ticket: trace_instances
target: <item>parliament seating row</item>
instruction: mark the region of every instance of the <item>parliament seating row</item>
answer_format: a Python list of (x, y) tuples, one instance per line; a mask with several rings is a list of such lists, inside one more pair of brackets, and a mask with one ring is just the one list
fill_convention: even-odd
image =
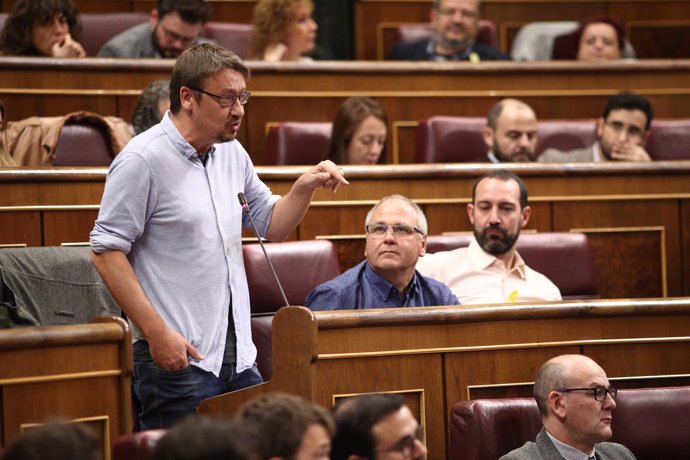
[[(252, 316), (252, 334), (258, 352), (257, 363), (260, 372), (265, 380), (271, 379), (272, 371), (272, 350), (271, 329), (273, 314), (286, 303), (266, 259), (270, 259), (275, 269), (276, 275), (280, 281), (289, 305), (303, 305), (307, 294), (315, 287), (333, 278), (350, 267), (341, 265), (335, 244), (327, 240), (307, 240), (265, 244), (266, 258), (259, 244), (245, 244), (242, 248), (249, 287)], [(525, 233), (520, 236), (517, 247), (527, 264), (548, 277), (558, 286), (565, 300), (599, 298), (597, 274), (587, 236), (580, 233), (555, 233)], [(458, 235), (429, 235), (426, 248), (430, 253), (449, 250), (467, 246), (473, 237), (468, 234)]]
[[(131, 27), (149, 21), (150, 14), (141, 12), (120, 12), (116, 13), (81, 13), (80, 18), (81, 28), (75, 39), (80, 42), (84, 48), (87, 56), (92, 57), (96, 56), (101, 48), (113, 37)], [(204, 25), (202, 36), (213, 40), (235, 53), (242, 58), (246, 58), (251, 30), (251, 24), (210, 21)], [(8, 17), (8, 13), (0, 13), (0, 31)]]
[[(488, 149), (482, 134), (487, 119), (483, 117), (463, 117), (435, 116), (418, 121), (416, 131), (415, 163), (485, 162)], [(266, 159), (268, 165), (314, 164), (325, 158), (331, 134), (332, 123), (327, 122), (282, 122), (269, 127), (266, 139)], [(587, 147), (593, 144), (596, 139), (595, 121), (591, 120), (542, 120), (538, 122), (536, 156), (549, 148), (568, 150)], [(646, 148), (653, 160), (675, 160), (690, 159), (690, 119), (682, 120), (653, 120)]]
[[(486, 162), (487, 148), (481, 133), (487, 120), (480, 117), (448, 117), (438, 116), (419, 121), (416, 132), (416, 163)], [(283, 122), (270, 127), (266, 139), (266, 160), (268, 165), (282, 165), (315, 164), (325, 158), (330, 140), (332, 126), (331, 122)], [(53, 166), (109, 166), (114, 156), (111, 145), (102, 129), (88, 124), (71, 124), (63, 127), (59, 134)], [(597, 139), (592, 120), (544, 120), (539, 122), (538, 133), (537, 155), (549, 148), (565, 150), (587, 147)], [(678, 160), (690, 158), (690, 120), (658, 120), (653, 123), (647, 149), (653, 160)]]
[[(612, 436), (609, 442), (617, 442), (629, 448), (638, 460), (685, 460), (690, 449), (690, 420), (686, 415), (690, 407), (690, 387), (657, 387), (659, 388), (625, 389), (618, 391), (617, 406), (613, 413)], [(541, 416), (534, 398), (498, 398), (460, 401), (452, 406), (450, 416), (450, 431), (449, 460), (494, 460), (530, 441), (534, 441), (542, 426)], [(145, 460), (149, 458), (158, 440), (165, 434), (167, 430), (150, 430), (121, 436), (115, 442), (113, 448), (113, 460)]]
[[(612, 431), (613, 435), (610, 441), (622, 444), (629, 448), (638, 460), (677, 460), (686, 459), (690, 450), (690, 419), (684, 415), (690, 410), (690, 386), (635, 389), (623, 389), (618, 392), (617, 406), (613, 413)], [(458, 402), (451, 407), (450, 422), (449, 460), (494, 460), (529, 441), (533, 441), (542, 426), (541, 416), (534, 398), (500, 398), (496, 399), (481, 399)], [(611, 385), (617, 386), (614, 380)]]

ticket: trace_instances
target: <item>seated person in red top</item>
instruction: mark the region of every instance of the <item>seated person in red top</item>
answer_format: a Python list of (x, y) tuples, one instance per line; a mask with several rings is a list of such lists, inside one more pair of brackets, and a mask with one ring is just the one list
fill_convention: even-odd
[(0, 54), (12, 56), (74, 57), (84, 57), (86, 54), (82, 46), (71, 37), (78, 28), (78, 12), (71, 0), (20, 0), (15, 3), (13, 10), (6, 21), (0, 39)]
[(596, 124), (597, 140), (591, 147), (566, 151), (561, 151), (551, 148), (543, 152), (538, 158), (538, 162), (592, 162), (615, 161), (633, 161), (638, 162), (651, 161), (651, 157), (644, 148), (649, 136), (653, 112), (651, 105), (645, 97), (632, 93), (624, 92), (613, 96), (609, 100)]
[(485, 60), (511, 60), (509, 56), (495, 48), (475, 42), (478, 30), (479, 18), (479, 0), (433, 0), (430, 16), (434, 29), (434, 34), (431, 40), (424, 39), (414, 43), (397, 43), (386, 58), (390, 60), (446, 61), (464, 61), (477, 62)]
[(337, 277), (315, 288), (306, 298), (305, 305), (313, 310), (358, 309), (454, 305), (459, 303), (456, 297), (447, 286), (435, 280), (420, 275), (415, 269), (418, 258), (426, 252), (427, 222), (421, 209), (409, 199), (400, 195), (391, 195), (381, 199), (368, 213), (365, 222), (366, 239), (365, 260)]

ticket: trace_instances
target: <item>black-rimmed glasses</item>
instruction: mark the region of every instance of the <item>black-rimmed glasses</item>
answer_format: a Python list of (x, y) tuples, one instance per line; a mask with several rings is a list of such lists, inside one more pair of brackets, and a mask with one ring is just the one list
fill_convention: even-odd
[(375, 224), (365, 225), (365, 230), (368, 235), (374, 238), (384, 238), (391, 229), (393, 237), (400, 238), (409, 238), (416, 233), (423, 235), (424, 233), (419, 229), (412, 226), (399, 224), (395, 225)]
[(240, 105), (245, 105), (248, 101), (252, 93), (245, 91), (237, 95), (233, 94), (224, 96), (217, 95), (201, 89), (191, 86), (187, 86), (192, 90), (205, 94), (212, 98), (216, 100), (219, 105), (224, 108), (232, 107), (239, 99)]
[(606, 400), (606, 394), (610, 395), (612, 400), (616, 401), (617, 392), (616, 388), (611, 387), (595, 386), (597, 387), (577, 388), (560, 388), (556, 391), (560, 392), (583, 391), (593, 391), (594, 397), (596, 401), (602, 402)]
[(416, 430), (414, 436), (406, 436), (399, 440), (396, 444), (389, 448), (376, 451), (379, 452), (399, 452), (404, 459), (411, 459), (414, 457), (415, 443), (417, 441), (423, 444), (424, 440), (424, 433), (423, 428), (420, 424)]

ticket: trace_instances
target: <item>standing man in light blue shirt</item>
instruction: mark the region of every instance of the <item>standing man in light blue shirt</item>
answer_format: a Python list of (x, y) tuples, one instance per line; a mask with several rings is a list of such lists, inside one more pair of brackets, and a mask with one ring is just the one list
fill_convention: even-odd
[(171, 108), (160, 123), (133, 139), (114, 161), (108, 173), (99, 215), (90, 237), (93, 263), (133, 327), (134, 353), (133, 388), (142, 408), (139, 417), (141, 429), (165, 427), (194, 412), (202, 399), (262, 382), (255, 365), (256, 351), (251, 339), (249, 297), (241, 249), (241, 229), (249, 224), (236, 197), (240, 191), (246, 196), (259, 233), (272, 241), (284, 241), (305, 215), (316, 188), (325, 187), (334, 190), (347, 182), (334, 163), (325, 160), (301, 175), (286, 196), (276, 196), (259, 180), (246, 150), (235, 140), (249, 96), (246, 85), (250, 71), (236, 55), (215, 44), (202, 44), (185, 51), (176, 61), (170, 83)]

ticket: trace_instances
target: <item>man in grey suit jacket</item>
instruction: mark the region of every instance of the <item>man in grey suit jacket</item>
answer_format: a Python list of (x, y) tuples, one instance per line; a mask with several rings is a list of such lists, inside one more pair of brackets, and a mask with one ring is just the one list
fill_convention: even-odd
[(561, 151), (551, 148), (544, 151), (538, 158), (538, 162), (589, 162), (612, 161), (651, 161), (650, 157), (644, 148), (649, 136), (649, 131), (653, 115), (651, 104), (642, 96), (627, 92), (623, 92), (611, 97), (596, 125), (597, 141), (590, 147), (568, 151)]
[(203, 0), (158, 0), (157, 5), (151, 12), (149, 22), (134, 26), (115, 36), (104, 45), (98, 53), (98, 57), (125, 58), (176, 58), (184, 51), (194, 45), (209, 41), (200, 37), (204, 25), (210, 15), (210, 6)]
[(616, 406), (615, 398), (616, 390), (611, 387), (604, 371), (596, 362), (583, 355), (561, 355), (548, 361), (538, 370), (534, 386), (534, 395), (542, 416), (543, 428), (536, 438), (536, 442), (528, 442), (521, 447), (503, 456), (500, 460), (584, 460), (596, 458), (598, 460), (635, 460), (634, 455), (625, 447), (619, 444), (604, 442), (611, 437), (612, 412)]

